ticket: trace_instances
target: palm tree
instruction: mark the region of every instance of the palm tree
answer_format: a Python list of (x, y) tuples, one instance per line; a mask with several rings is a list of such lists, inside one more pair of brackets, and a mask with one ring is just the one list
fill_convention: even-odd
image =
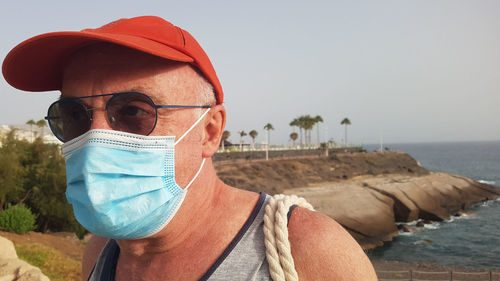
[(347, 144), (347, 126), (350, 125), (351, 125), (351, 121), (347, 118), (344, 118), (341, 122), (340, 124), (345, 126), (345, 130), (344, 145), (346, 148)]
[(305, 135), (306, 141), (306, 142), (309, 146), (311, 143), (311, 131), (315, 124), (316, 123), (314, 117), (313, 119), (310, 115), (306, 115), (302, 117), (303, 121), (303, 126), (306, 136)]
[(257, 137), (258, 133), (256, 130), (253, 130), (249, 132), (249, 134), (252, 139), (252, 149), (255, 149), (255, 138)]
[(274, 128), (272, 124), (268, 123), (264, 126), (265, 131), (266, 129), (267, 134), (267, 138), (266, 153), (266, 160), (268, 160), (268, 153), (270, 142), (270, 136), (269, 132), (270, 130), (274, 130)]
[(224, 143), (226, 142), (230, 135), (230, 132), (226, 130), (227, 131), (224, 131), (222, 135), (222, 140), (221, 142), (222, 150), (226, 149), (224, 147)]
[(33, 142), (34, 135), (33, 134), (33, 125), (34, 125), (38, 124), (32, 119), (30, 119), (30, 120), (25, 123), (29, 125), (30, 125), (31, 137), (31, 141)]
[[(298, 127), (299, 129), (300, 144), (306, 144), (310, 145), (312, 142), (311, 137), (311, 133), (314, 126), (319, 122), (323, 122), (323, 121), (322, 117), (318, 115), (314, 118), (309, 115), (302, 115), (292, 120), (292, 121), (289, 125), (293, 127)], [(319, 125), (318, 127), (318, 144), (319, 142)]]
[(47, 124), (45, 120), (43, 119), (41, 119), (36, 122), (36, 126), (40, 128), (41, 130), (41, 136), (43, 140), (44, 132), (44, 128)]
[[(302, 116), (298, 117), (298, 123), (300, 134), (300, 143), (305, 145), (307, 137), (307, 132), (305, 128), (307, 120), (307, 117), (305, 116)], [(301, 132), (304, 131), (303, 133)]]
[(267, 132), (267, 136), (268, 144), (270, 143), (269, 131), (272, 130), (274, 130), (274, 128), (272, 124), (268, 123), (264, 126), (264, 128)]
[(292, 121), (289, 125), (293, 127), (295, 133), (295, 127), (298, 127), (299, 129), (299, 134), (300, 132), (301, 139), (300, 143), (302, 143), (302, 127), (303, 129), (302, 123), (303, 123), (301, 118), (302, 118), (302, 116), (292, 120)]
[(298, 134), (295, 132), (294, 132), (290, 134), (290, 139), (292, 139), (293, 143), (293, 147), (295, 147), (295, 142), (298, 137)]
[(316, 129), (317, 127), (317, 141), (319, 147), (320, 144), (319, 129), (319, 125), (320, 121), (322, 124), (323, 122), (324, 121), (320, 115), (317, 115), (314, 119), (315, 123), (317, 124)]
[(295, 127), (299, 127), (299, 122), (297, 118), (293, 119), (289, 124), (289, 127), (290, 125), (293, 129), (293, 132), (295, 132)]
[(240, 136), (240, 151), (242, 151), (243, 139), (243, 137), (247, 135), (247, 134), (246, 132), (242, 130), (242, 131), (239, 132)]

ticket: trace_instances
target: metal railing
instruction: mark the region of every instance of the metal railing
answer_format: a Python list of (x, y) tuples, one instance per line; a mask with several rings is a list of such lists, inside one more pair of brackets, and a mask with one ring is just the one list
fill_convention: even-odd
[(493, 271), (489, 270), (477, 272), (444, 271), (430, 271), (408, 270), (401, 271), (377, 271), (377, 275), (380, 281), (401, 281), (405, 280), (410, 281), (476, 281), (500, 281), (500, 271)]

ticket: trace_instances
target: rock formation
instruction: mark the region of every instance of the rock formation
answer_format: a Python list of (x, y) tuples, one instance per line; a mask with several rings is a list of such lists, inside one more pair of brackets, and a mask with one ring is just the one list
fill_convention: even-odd
[(395, 222), (407, 222), (420, 219), (427, 220), (441, 221), (447, 219), (452, 215), (478, 202), (495, 199), (499, 196), (499, 192), (496, 188), (461, 177), (444, 173), (431, 173), (427, 175), (415, 177), (404, 175), (387, 175), (374, 177), (363, 176), (342, 182), (322, 184), (311, 187), (289, 189), (284, 192), (304, 197), (318, 210), (328, 215), (344, 226), (365, 249), (376, 247), (393, 238), (398, 232)]
[(49, 281), (49, 278), (42, 273), (39, 269), (18, 258), (16, 251), (12, 242), (6, 238), (0, 237), (0, 281)]
[(360, 175), (375, 175), (398, 174), (416, 176), (426, 175), (430, 173), (418, 164), (410, 155), (399, 152), (388, 152), (384, 153), (352, 153), (334, 154), (327, 157), (321, 157), (305, 159), (269, 160), (252, 161), (218, 162), (214, 163), (219, 177), (226, 183), (232, 186), (253, 191), (263, 191), (269, 194), (283, 193), (287, 189), (306, 186), (315, 183), (347, 180)]
[(463, 177), (442, 173), (431, 173), (419, 165), (417, 161), (407, 154), (399, 152), (385, 152), (383, 153), (369, 153), (335, 154), (328, 157), (301, 159), (215, 163), (218, 174), (224, 182), (234, 186), (254, 191), (263, 191), (269, 194), (283, 193), (294, 194), (304, 197), (318, 210), (337, 220), (341, 224), (366, 248), (372, 248), (392, 239), (399, 232), (395, 223), (413, 221), (418, 219), (440, 221), (481, 201), (495, 199), (500, 195), (499, 189)]
[(393, 214), (394, 203), (393, 199), (380, 193), (353, 182), (349, 181), (336, 184), (330, 184), (312, 187), (291, 189), (285, 191), (286, 194), (295, 194), (305, 198), (313, 205), (316, 210), (325, 214), (333, 218), (347, 230), (348, 230), (355, 239), (366, 248), (369, 248), (382, 245), (384, 241), (390, 241), (398, 232), (395, 223), (394, 212)]

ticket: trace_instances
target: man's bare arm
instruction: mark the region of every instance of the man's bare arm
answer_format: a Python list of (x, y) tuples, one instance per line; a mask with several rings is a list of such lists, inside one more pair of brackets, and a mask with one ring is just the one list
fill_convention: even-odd
[(371, 263), (366, 255), (359, 245), (345, 229), (332, 219), (320, 213), (314, 212), (301, 208), (296, 208), (293, 212), (289, 224), (289, 238), (297, 272), (299, 276), (299, 280), (314, 280), (365, 281), (378, 280), (375, 272)]

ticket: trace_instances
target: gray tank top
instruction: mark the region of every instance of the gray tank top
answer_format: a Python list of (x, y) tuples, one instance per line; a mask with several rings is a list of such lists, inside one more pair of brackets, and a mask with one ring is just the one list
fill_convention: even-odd
[[(265, 211), (265, 206), (269, 198), (265, 193), (261, 193), (258, 201), (254, 209), (246, 222), (232, 241), (222, 254), (200, 280), (213, 281), (240, 281), (271, 281), (268, 265), (265, 255), (265, 251), (263, 227), (263, 219)], [(91, 281), (115, 281), (115, 272), (120, 250), (115, 240), (109, 240), (103, 249), (88, 280)]]

